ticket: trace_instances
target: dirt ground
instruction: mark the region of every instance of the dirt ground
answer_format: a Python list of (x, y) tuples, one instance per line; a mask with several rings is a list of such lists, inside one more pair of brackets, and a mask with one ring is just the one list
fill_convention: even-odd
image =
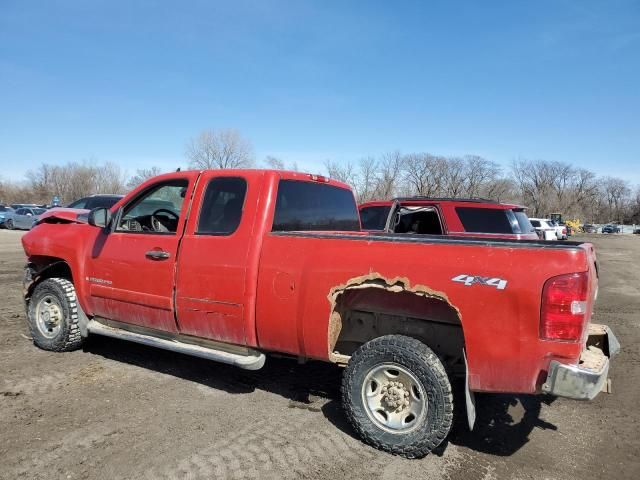
[(542, 397), (478, 394), (478, 423), (473, 433), (466, 428), (463, 408), (458, 409), (454, 430), (438, 452), (420, 460), (407, 460), (376, 451), (357, 440), (342, 415), (337, 390), (341, 370), (318, 362), (301, 365), (289, 360), (269, 358), (263, 371), (249, 372), (190, 357), (105, 338), (92, 338), (81, 351), (59, 354), (38, 350), (28, 337), (21, 294), (22, 267), (25, 262), (18, 232), (1, 230), (0, 235), (0, 287), (4, 301), (0, 305), (0, 479), (65, 479), (88, 478), (129, 479), (219, 478), (398, 479), (564, 479), (589, 478), (640, 479), (640, 236), (585, 236), (597, 246), (601, 275), (595, 321), (611, 325), (623, 346), (612, 367), (613, 392), (588, 403)]

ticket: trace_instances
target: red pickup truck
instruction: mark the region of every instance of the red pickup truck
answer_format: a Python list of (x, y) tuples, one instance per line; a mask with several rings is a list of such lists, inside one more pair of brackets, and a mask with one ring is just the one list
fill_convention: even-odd
[(106, 335), (232, 364), (249, 369), (260, 369), (270, 351), (300, 359), (316, 359), (343, 365), (342, 398), (347, 417), (360, 437), (375, 447), (411, 458), (425, 455), (443, 441), (451, 428), (453, 407), (452, 376), (465, 378), (465, 399), (471, 427), (475, 416), (473, 392), (545, 393), (579, 399), (591, 399), (607, 385), (609, 359), (620, 347), (608, 327), (589, 324), (599, 278), (592, 245), (404, 235), (362, 232), (353, 192), (344, 184), (315, 175), (267, 170), (209, 170), (170, 173), (148, 180), (108, 210), (101, 207), (85, 213), (69, 210), (51, 211), (22, 240), (29, 261), (24, 275), (27, 318), (36, 346), (61, 352), (78, 348), (88, 335)]

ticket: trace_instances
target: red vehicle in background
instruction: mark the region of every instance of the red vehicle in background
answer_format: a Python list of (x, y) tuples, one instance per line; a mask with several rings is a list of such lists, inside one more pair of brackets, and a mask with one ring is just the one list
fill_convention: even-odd
[(539, 240), (538, 236), (527, 216), (525, 207), (513, 204), (495, 202), (491, 200), (476, 198), (465, 199), (414, 197), (405, 197), (392, 200), (367, 202), (359, 205), (362, 228), (369, 231), (384, 231), (393, 233), (463, 236), (523, 240)]

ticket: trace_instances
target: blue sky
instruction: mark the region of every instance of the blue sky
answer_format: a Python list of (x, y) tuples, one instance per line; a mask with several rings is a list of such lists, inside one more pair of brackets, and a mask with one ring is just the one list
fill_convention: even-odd
[(0, 0), (0, 177), (18, 179), (41, 162), (60, 163), (92, 158), (117, 162), (129, 171), (154, 165), (169, 169), (184, 164), (184, 143), (204, 128), (233, 127), (252, 141), (258, 160), (270, 154), (317, 172), (325, 159), (345, 161), (394, 149), (452, 155), (478, 154), (505, 164), (518, 157), (566, 161), (640, 184), (640, 1), (399, 1), (395, 2), (301, 1), (42, 1)]

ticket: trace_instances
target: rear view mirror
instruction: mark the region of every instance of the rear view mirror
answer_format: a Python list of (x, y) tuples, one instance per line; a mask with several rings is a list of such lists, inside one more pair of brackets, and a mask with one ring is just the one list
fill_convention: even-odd
[(111, 212), (106, 208), (99, 207), (94, 209), (89, 212), (88, 219), (88, 223), (93, 226), (104, 228), (110, 224), (111, 218)]

